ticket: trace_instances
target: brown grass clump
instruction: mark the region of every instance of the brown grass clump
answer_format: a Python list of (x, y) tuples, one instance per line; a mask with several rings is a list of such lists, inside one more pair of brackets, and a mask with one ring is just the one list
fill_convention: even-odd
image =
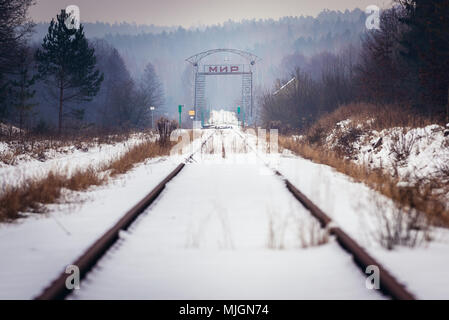
[(47, 157), (46, 154), (49, 151), (54, 151), (62, 153), (66, 153), (70, 152), (67, 148), (87, 151), (91, 148), (99, 146), (103, 144), (114, 144), (124, 142), (130, 139), (131, 136), (136, 135), (143, 137), (152, 137), (153, 133), (150, 131), (134, 132), (130, 131), (116, 132), (93, 130), (75, 131), (69, 134), (57, 135), (48, 133), (46, 134), (36, 134), (30, 133), (24, 134), (4, 135), (0, 134), (0, 141), (8, 144), (9, 151), (0, 154), (0, 162), (10, 165), (14, 165), (16, 160), (20, 156), (28, 156), (35, 159), (45, 161)]
[(0, 198), (0, 221), (11, 221), (20, 217), (19, 213), (28, 210), (35, 212), (45, 212), (45, 204), (55, 203), (60, 197), (63, 188), (75, 191), (80, 191), (85, 190), (91, 186), (102, 184), (106, 179), (100, 178), (97, 172), (91, 168), (84, 170), (79, 170), (70, 177), (65, 176), (51, 172), (46, 178), (38, 180), (31, 180), (19, 187), (12, 188), (6, 191)]
[(170, 150), (174, 144), (169, 142), (163, 144), (159, 144), (158, 142), (147, 141), (133, 147), (127, 152), (122, 156), (117, 159), (112, 161), (104, 170), (111, 170), (111, 176), (125, 173), (131, 169), (135, 164), (140, 163), (144, 161), (149, 158), (153, 158), (157, 156), (162, 156), (169, 155)]
[(0, 222), (10, 222), (21, 217), (20, 212), (45, 212), (45, 205), (58, 202), (63, 188), (74, 191), (83, 191), (92, 186), (97, 186), (107, 182), (109, 176), (126, 173), (133, 168), (135, 164), (145, 161), (146, 159), (158, 156), (168, 155), (173, 143), (161, 145), (156, 141), (147, 141), (130, 148), (127, 152), (115, 160), (103, 167), (97, 170), (90, 168), (79, 170), (70, 176), (50, 172), (47, 177), (37, 180), (31, 180), (18, 187), (11, 188), (5, 191), (0, 197)]

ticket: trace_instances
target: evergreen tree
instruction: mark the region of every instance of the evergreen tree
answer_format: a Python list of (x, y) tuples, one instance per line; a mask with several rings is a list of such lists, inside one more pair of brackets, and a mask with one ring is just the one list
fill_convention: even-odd
[(50, 86), (57, 89), (57, 95), (59, 99), (59, 109), (58, 130), (61, 134), (64, 111), (63, 107), (65, 102), (74, 101), (90, 101), (99, 91), (104, 76), (96, 69), (96, 59), (94, 49), (89, 47), (88, 41), (85, 37), (82, 24), (79, 29), (71, 29), (67, 28), (65, 22), (69, 16), (64, 10), (61, 10), (61, 14), (57, 15), (57, 20), (52, 20), (48, 29), (48, 33), (45, 37), (42, 44), (42, 50), (36, 51), (36, 58), (39, 74), (46, 82)]
[(151, 63), (148, 63), (145, 68), (140, 82), (140, 92), (142, 99), (142, 103), (143, 111), (147, 111), (146, 112), (148, 116), (150, 106), (155, 106), (157, 114), (163, 115), (164, 111), (162, 108), (164, 104), (164, 89), (159, 77), (158, 76), (154, 67)]
[(430, 110), (441, 109), (442, 106), (447, 105), (449, 82), (449, 0), (398, 0), (406, 11), (407, 15), (401, 21), (407, 26), (407, 30), (401, 43), (405, 49), (403, 54), (410, 66), (415, 72), (419, 79), (421, 85), (422, 95)]

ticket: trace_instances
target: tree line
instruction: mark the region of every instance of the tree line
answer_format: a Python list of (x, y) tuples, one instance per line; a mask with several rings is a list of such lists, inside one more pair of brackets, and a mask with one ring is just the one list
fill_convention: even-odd
[[(275, 83), (274, 89), (264, 93), (259, 98), (259, 121), (268, 126), (273, 126), (285, 130), (306, 128), (323, 114), (331, 112), (341, 105), (351, 102), (367, 102), (379, 105), (397, 104), (407, 112), (421, 114), (449, 123), (449, 0), (397, 0), (390, 9), (382, 11), (380, 18), (380, 29), (366, 30), (363, 34), (359, 45), (349, 45), (338, 53), (325, 52), (308, 57), (296, 52), (284, 58), (282, 64), (286, 70), (290, 70), (290, 76)], [(295, 80), (278, 91), (290, 78)]]
[[(30, 44), (29, 39), (32, 33), (34, 25), (28, 18), (27, 14), (33, 0), (0, 0), (0, 91), (0, 122), (6, 122), (28, 131), (56, 131), (60, 134), (90, 127), (106, 129), (140, 128), (151, 126), (150, 113), (150, 105), (159, 109), (164, 103), (164, 91), (160, 80), (152, 64), (148, 62), (138, 82), (132, 78), (123, 59), (115, 48), (103, 40), (90, 41), (86, 38), (83, 25), (78, 28), (70, 28), (70, 17), (63, 9), (51, 22), (41, 43), (37, 45)], [(38, 105), (41, 109), (39, 114), (34, 111)]]

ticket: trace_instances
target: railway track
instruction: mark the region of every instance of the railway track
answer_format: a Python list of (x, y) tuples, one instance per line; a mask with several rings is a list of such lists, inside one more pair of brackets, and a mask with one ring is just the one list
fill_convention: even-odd
[[(319, 222), (322, 228), (328, 229), (331, 235), (335, 236), (340, 246), (353, 256), (354, 261), (361, 270), (363, 272), (365, 272), (368, 266), (376, 266), (379, 268), (380, 278), (380, 290), (385, 294), (397, 300), (416, 300), (415, 296), (408, 291), (387, 269), (369, 254), (351, 237), (341, 228), (335, 225), (330, 217), (325, 213), (305, 195), (299, 190), (285, 177), (278, 171), (276, 169), (275, 173), (284, 180), (286, 187), (293, 195)], [(251, 148), (244, 136), (237, 132), (247, 145)], [(254, 149), (253, 151), (257, 153)]]
[[(215, 167), (213, 162), (205, 169), (206, 164), (197, 164), (193, 162), (190, 170), (183, 171), (184, 177), (176, 179), (177, 185), (171, 186), (164, 194), (179, 197), (179, 210), (172, 210), (173, 205), (167, 196), (161, 195), (168, 184), (187, 166), (183, 161), (144, 198), (130, 210), (109, 230), (72, 264), (78, 266), (81, 279), (99, 279), (97, 284), (87, 284), (87, 294), (75, 295), (75, 298), (99, 298), (93, 293), (99, 288), (106, 286), (113, 292), (122, 293), (124, 283), (112, 283), (108, 280), (115, 274), (126, 274), (128, 283), (140, 283), (140, 279), (150, 277), (153, 284), (162, 278), (169, 286), (173, 284), (171, 279), (166, 279), (164, 273), (173, 270), (171, 278), (194, 286), (198, 279), (205, 279), (205, 289), (214, 290), (214, 281), (220, 282), (210, 268), (204, 268), (203, 273), (196, 278), (196, 269), (187, 263), (178, 270), (175, 260), (184, 253), (178, 249), (181, 242), (174, 243), (177, 235), (185, 230), (180, 227), (190, 221), (206, 221), (204, 225), (194, 226), (189, 230), (190, 238), (186, 242), (187, 250), (200, 246), (202, 233), (207, 232), (213, 233), (211, 239), (218, 239), (222, 248), (233, 249), (238, 239), (243, 251), (252, 246), (255, 239), (262, 238), (254, 232), (249, 239), (244, 238), (249, 231), (248, 229), (232, 234), (231, 230), (239, 230), (232, 217), (243, 217), (249, 221), (258, 220), (257, 211), (254, 215), (248, 209), (254, 203), (254, 199), (241, 197), (238, 205), (224, 201), (215, 203), (214, 197), (229, 191), (226, 186), (226, 177), (232, 177), (233, 167)], [(412, 295), (382, 266), (340, 228), (333, 225), (332, 220), (283, 176), (278, 172), (271, 178), (260, 178), (258, 182), (259, 186), (253, 186), (248, 182), (256, 178), (249, 171), (247, 166), (241, 169), (249, 177), (235, 182), (235, 189), (249, 187), (260, 188), (259, 194), (277, 191), (276, 199), (284, 203), (290, 201), (289, 197), (293, 196), (298, 201), (294, 210), (310, 213), (335, 237), (339, 245), (350, 255), (357, 266), (364, 272), (368, 265), (377, 265), (380, 270), (380, 291), (394, 299), (415, 299)], [(36, 299), (64, 299), (73, 292), (64, 285), (68, 274), (62, 272)], [(240, 266), (230, 263), (225, 253), (213, 253), (214, 257), (212, 262), (206, 257), (201, 257), (194, 251), (195, 261), (194, 266), (211, 264), (211, 268), (217, 267), (217, 261), (230, 264), (229, 269), (236, 268), (244, 281), (244, 277), (250, 277), (254, 270), (247, 270)], [(218, 184), (208, 193), (203, 190), (197, 193), (189, 188), (189, 182), (204, 173), (210, 175), (197, 183), (211, 181), (206, 178), (221, 171), (225, 171), (220, 178), (224, 185)], [(159, 269), (151, 264), (152, 259), (164, 248), (174, 247), (173, 253)], [(205, 193), (206, 200), (195, 202), (195, 208), (190, 211), (185, 207), (191, 199), (183, 193), (185, 188), (194, 200)], [(201, 214), (208, 211), (210, 203), (220, 212), (215, 226), (209, 214)], [(127, 260), (137, 261), (136, 265), (146, 265), (150, 263), (150, 267), (144, 270), (131, 269)], [(357, 281), (364, 278), (360, 273), (351, 278), (349, 286), (358, 287)], [(129, 240), (120, 243), (120, 233), (124, 230), (130, 230)], [(335, 260), (341, 259), (343, 267), (345, 259), (344, 254), (335, 252), (336, 256)], [(183, 267), (192, 274), (191, 279), (183, 279), (184, 272)], [(255, 254), (248, 261), (266, 260)], [(157, 225), (147, 217), (138, 218), (144, 215), (152, 216), (158, 221)], [(155, 296), (169, 298), (162, 292), (153, 292)], [(183, 212), (170, 218), (170, 211)], [(211, 140), (207, 139), (201, 144), (201, 150)], [(112, 247), (116, 253), (106, 259)], [(250, 148), (252, 148), (241, 134), (236, 132)], [(138, 248), (138, 253), (125, 253), (126, 249), (130, 252)], [(281, 268), (286, 264), (281, 261), (276, 267)], [(230, 155), (220, 150), (223, 157)], [(188, 158), (194, 160), (195, 152)], [(171, 219), (177, 219), (178, 224), (174, 223)], [(116, 270), (108, 273), (105, 269)], [(285, 192), (285, 186), (291, 194)], [(223, 206), (224, 202), (231, 210)], [(147, 250), (142, 255), (140, 250)], [(275, 280), (282, 283), (282, 278)], [(167, 229), (168, 236), (163, 235)], [(222, 270), (225, 275), (228, 270)]]

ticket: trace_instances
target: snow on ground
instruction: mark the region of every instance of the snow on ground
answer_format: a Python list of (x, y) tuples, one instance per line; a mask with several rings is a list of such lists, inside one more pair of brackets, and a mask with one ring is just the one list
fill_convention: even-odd
[[(357, 268), (349, 255), (338, 246), (332, 238), (327, 244), (301, 249), (301, 237), (310, 237), (315, 220), (287, 191), (281, 179), (265, 168), (251, 149), (255, 147), (255, 136), (246, 135), (250, 148), (236, 142), (241, 138), (231, 130), (214, 130), (215, 134), (201, 153), (196, 155), (166, 188), (158, 199), (136, 222), (93, 271), (72, 298), (113, 298), (272, 299), (355, 298), (359, 299), (384, 298), (376, 292), (365, 289), (365, 275)], [(52, 205), (48, 215), (32, 215), (13, 224), (0, 224), (0, 299), (33, 298), (131, 207), (146, 194), (182, 160), (182, 156), (154, 159), (138, 166), (128, 174), (116, 178), (112, 184), (93, 188), (89, 191), (70, 195), (73, 203)], [(449, 237), (446, 230), (435, 230), (434, 239), (427, 247), (410, 248), (400, 247), (390, 252), (382, 248), (373, 239), (376, 229), (374, 214), (380, 210), (391, 210), (392, 203), (365, 186), (330, 168), (289, 154), (276, 158), (259, 154), (263, 160), (269, 162), (317, 204), (383, 264), (419, 298), (449, 299), (449, 253)], [(277, 247), (284, 246), (281, 250), (270, 249), (270, 243)]]
[[(430, 125), (423, 128), (416, 128), (408, 130), (404, 133), (402, 128), (396, 128), (374, 132), (370, 140), (370, 144), (361, 146), (358, 156), (360, 162), (370, 163), (372, 166), (392, 168), (396, 162), (393, 146), (397, 144), (402, 152), (410, 154), (403, 161), (399, 161), (398, 173), (401, 178), (405, 180), (409, 179), (413, 180), (435, 175), (442, 164), (449, 162), (449, 137), (444, 137), (444, 128), (437, 125)], [(383, 137), (382, 146), (374, 151), (369, 151), (373, 144), (381, 137)]]
[[(66, 199), (69, 203), (49, 205), (47, 214), (29, 214), (26, 218), (17, 220), (11, 224), (0, 224), (0, 254), (2, 258), (0, 266), (0, 299), (30, 299), (37, 295), (71, 263), (107, 230), (115, 224), (123, 215), (127, 211), (145, 196), (181, 162), (185, 160), (185, 155), (178, 155), (169, 157), (155, 158), (137, 166), (127, 174), (117, 176), (108, 184), (98, 187), (93, 187), (86, 192), (65, 192)], [(198, 144), (203, 139), (207, 139), (207, 135), (194, 143)], [(193, 149), (187, 148), (188, 152)]]
[[(427, 177), (433, 177), (438, 174), (441, 166), (449, 162), (449, 136), (444, 136), (445, 128), (435, 124), (427, 126), (423, 128), (401, 128), (399, 127), (387, 129), (380, 131), (364, 129), (361, 123), (356, 127), (361, 130), (362, 134), (352, 143), (353, 151), (351, 158), (357, 162), (363, 164), (376, 168), (385, 168), (394, 174), (394, 168), (397, 168), (397, 172), (400, 179), (405, 182), (414, 182)], [(337, 123), (337, 126), (327, 138), (328, 147), (333, 148), (338, 144), (337, 139), (338, 135), (354, 127), (349, 119)], [(381, 137), (382, 140), (378, 147), (372, 148)]]
[(163, 158), (153, 160), (139, 166), (127, 174), (116, 178), (112, 183), (104, 186), (93, 188), (88, 192), (78, 194), (81, 204), (75, 197), (72, 204), (51, 205), (49, 214), (34, 214), (13, 224), (0, 224), (0, 299), (30, 299), (38, 294), (70, 264), (81, 254), (103, 233), (121, 218), (123, 214), (153, 189), (176, 165), (171, 161)]
[[(78, 299), (119, 299), (124, 298), (147, 299), (358, 299), (375, 299), (384, 298), (377, 292), (366, 289), (364, 276), (346, 252), (340, 249), (333, 238), (328, 244), (302, 249), (300, 236), (307, 238), (316, 222), (311, 216), (287, 190), (282, 180), (268, 171), (253, 153), (243, 154), (245, 148), (235, 142), (242, 139), (229, 129), (216, 134), (201, 154), (197, 155), (174, 180), (169, 183), (158, 200), (146, 211), (90, 274), (71, 298)], [(285, 247), (281, 250), (269, 249), (270, 243)]]
[(228, 111), (224, 110), (212, 110), (210, 114), (209, 124), (214, 125), (226, 125), (237, 126), (238, 124), (238, 120), (236, 116), (235, 112)]
[(449, 299), (449, 251), (449, 231), (445, 229), (436, 229), (433, 233), (435, 240), (427, 245), (415, 248), (399, 247), (389, 251), (381, 247), (375, 240), (378, 228), (377, 219), (379, 212), (392, 210), (393, 206), (392, 201), (380, 195), (363, 184), (355, 182), (349, 177), (337, 172), (329, 166), (314, 163), (308, 160), (292, 156), (284, 156), (280, 158), (279, 171), (291, 181), (302, 192), (313, 201), (339, 225), (363, 246), (400, 280), (419, 298), (426, 299)]
[[(122, 155), (133, 146), (149, 138), (148, 136), (133, 135), (126, 141), (113, 144), (101, 144), (97, 146), (82, 150), (78, 149), (73, 146), (62, 147), (58, 150), (47, 150), (46, 155), (47, 161), (41, 161), (27, 156), (15, 165), (0, 164), (0, 195), (6, 188), (20, 185), (29, 179), (39, 179), (47, 176), (49, 172), (61, 173), (69, 175), (79, 169), (90, 167), (97, 168), (111, 160)], [(8, 147), (6, 143), (0, 143), (0, 152), (8, 152)]]

